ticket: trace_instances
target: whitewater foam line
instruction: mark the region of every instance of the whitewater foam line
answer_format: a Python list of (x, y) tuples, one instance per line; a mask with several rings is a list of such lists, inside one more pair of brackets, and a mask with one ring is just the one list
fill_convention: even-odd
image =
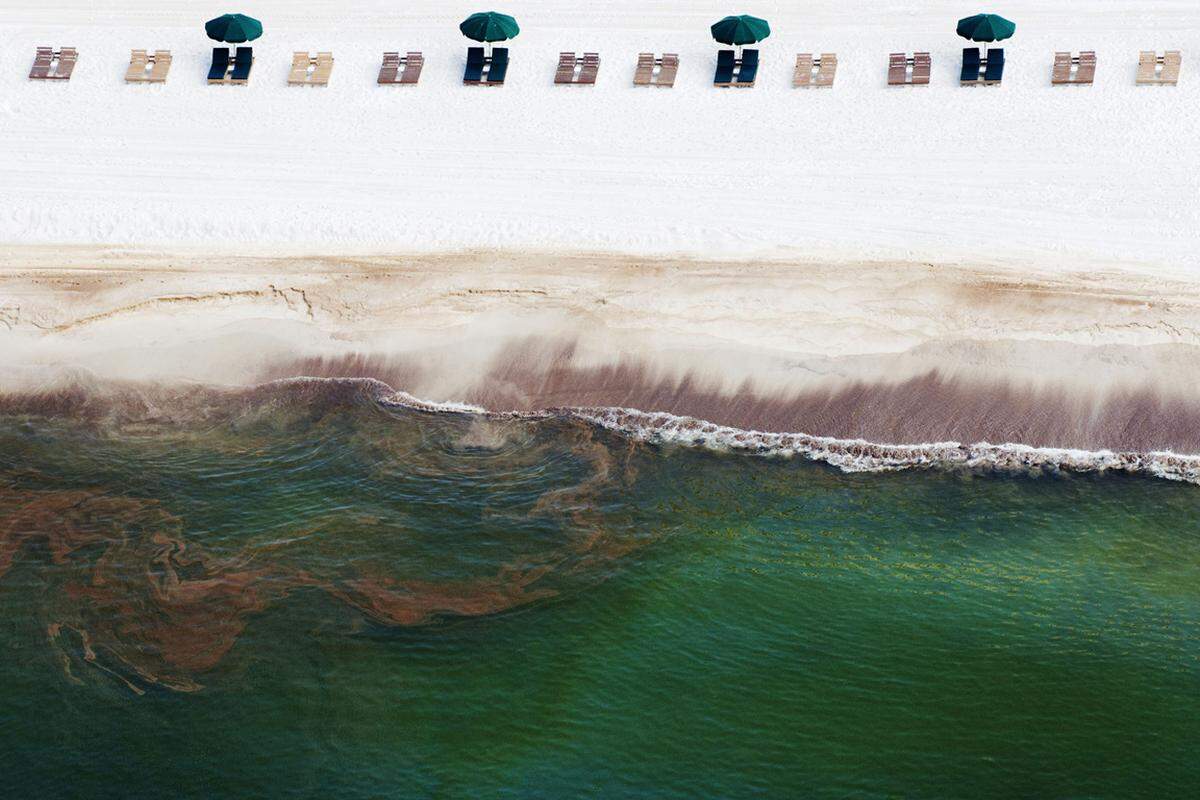
[(563, 407), (534, 411), (495, 411), (464, 403), (427, 401), (397, 390), (376, 379), (348, 379), (372, 387), (377, 402), (426, 412), (476, 415), (499, 419), (523, 419), (574, 418), (643, 442), (701, 447), (724, 452), (740, 452), (769, 457), (802, 457), (825, 463), (847, 472), (878, 472), (914, 469), (973, 469), (1017, 474), (1098, 473), (1113, 471), (1145, 475), (1200, 485), (1200, 455), (1182, 455), (1166, 451), (1138, 452), (1093, 451), (1012, 444), (942, 442), (905, 445), (876, 443), (860, 439), (847, 440), (800, 433), (776, 433), (735, 428), (685, 416), (615, 407)]

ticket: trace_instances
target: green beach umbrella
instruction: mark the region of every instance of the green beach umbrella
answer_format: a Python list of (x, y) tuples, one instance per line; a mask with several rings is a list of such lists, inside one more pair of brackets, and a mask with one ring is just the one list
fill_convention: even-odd
[(263, 27), (260, 21), (251, 17), (241, 14), (225, 14), (206, 22), (205, 29), (208, 37), (214, 40), (229, 43), (241, 43), (258, 39), (263, 33)]
[(495, 12), (478, 12), (471, 15), (458, 26), (464, 36), (476, 41), (490, 43), (514, 38), (519, 34), (520, 29), (515, 19), (511, 16)]
[(1015, 34), (1016, 24), (996, 14), (978, 14), (959, 20), (956, 28), (958, 35), (969, 40), (977, 42), (993, 42), (1008, 39)]
[(738, 46), (760, 42), (769, 36), (771, 32), (767, 20), (747, 15), (726, 16), (712, 25), (710, 29), (714, 39), (720, 43)]

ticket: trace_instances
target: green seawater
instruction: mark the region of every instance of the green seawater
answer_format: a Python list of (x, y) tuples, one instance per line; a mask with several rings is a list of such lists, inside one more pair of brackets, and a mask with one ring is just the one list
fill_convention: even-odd
[(395, 409), (358, 395), (329, 402), (255, 401), (175, 421), (0, 417), (0, 782), (4, 797), (675, 798), (722, 797), (1194, 797), (1200, 781), (1200, 488), (1153, 479), (1105, 476), (1022, 477), (925, 471), (849, 475), (815, 463), (646, 445), (570, 420), (496, 420)]

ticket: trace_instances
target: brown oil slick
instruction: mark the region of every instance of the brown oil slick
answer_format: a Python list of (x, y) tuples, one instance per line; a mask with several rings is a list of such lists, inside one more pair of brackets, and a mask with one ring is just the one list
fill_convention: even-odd
[(568, 425), (567, 445), (589, 469), (579, 485), (547, 492), (534, 503), (529, 515), (561, 520), (563, 537), (500, 565), (493, 575), (449, 579), (403, 574), (378, 563), (329, 559), (316, 573), (288, 553), (286, 544), (246, 546), (234, 553), (214, 553), (188, 539), (185, 520), (154, 499), (124, 496), (115, 486), (57, 490), (29, 487), (47, 482), (35, 475), (0, 472), (0, 581), (20, 561), (34, 569), (46, 557), (57, 567), (54, 579), (46, 578), (43, 627), (68, 681), (79, 682), (86, 669), (96, 670), (137, 694), (154, 687), (184, 692), (201, 690), (203, 677), (224, 660), (254, 618), (299, 589), (323, 592), (381, 626), (420, 626), (451, 618), (485, 617), (551, 598), (562, 591), (557, 575), (573, 575), (621, 557), (650, 540), (646, 536), (633, 536), (618, 526), (609, 528), (591, 506), (601, 490), (632, 480), (632, 444), (618, 445), (614, 455), (591, 427), (579, 422)]

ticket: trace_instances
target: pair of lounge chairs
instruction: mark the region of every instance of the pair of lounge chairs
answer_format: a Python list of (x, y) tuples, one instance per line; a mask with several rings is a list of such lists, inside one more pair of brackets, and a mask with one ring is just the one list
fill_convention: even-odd
[(1055, 53), (1054, 62), (1052, 70), (1052, 85), (1091, 85), (1094, 81), (1097, 62), (1095, 51), (1083, 51), (1076, 57), (1070, 52), (1059, 51)]
[(745, 88), (753, 87), (755, 83), (759, 66), (759, 51), (755, 49), (748, 49), (743, 51), (742, 58), (736, 58), (734, 50), (722, 50), (718, 52), (717, 66), (714, 76), (714, 86), (724, 88), (734, 87)]
[(655, 86), (669, 88), (674, 86), (679, 66), (679, 55), (672, 53), (664, 53), (661, 58), (656, 58), (655, 53), (639, 53), (634, 79), (634, 86)]
[(1166, 51), (1164, 55), (1160, 56), (1154, 51), (1141, 51), (1139, 58), (1139, 63), (1136, 78), (1136, 85), (1177, 85), (1181, 69), (1182, 55), (1180, 51)]
[(334, 59), (331, 52), (319, 52), (314, 56), (307, 52), (294, 52), (293, 60), (288, 79), (288, 85), (305, 86), (328, 86), (334, 64)]
[(893, 53), (889, 55), (888, 86), (929, 85), (931, 75), (931, 56), (929, 52), (920, 51), (914, 53), (911, 57), (904, 53)]
[(469, 47), (463, 81), (465, 85), (475, 85), (498, 86), (503, 85), (509, 63), (509, 54), (507, 48), (494, 48), (490, 56), (486, 56), (483, 47)]
[(35, 60), (28, 79), (35, 80), (50, 80), (67, 81), (71, 78), (78, 56), (77, 49), (69, 47), (64, 47), (57, 51), (50, 47), (38, 47), (35, 54)]
[(126, 83), (165, 83), (171, 64), (171, 54), (169, 50), (156, 50), (152, 54), (145, 50), (136, 50), (131, 50), (131, 60), (125, 76)]
[(981, 50), (977, 47), (963, 48), (963, 58), (960, 79), (960, 84), (968, 86), (986, 86), (999, 85), (1002, 81), (1005, 62), (1005, 53), (1003, 48), (988, 48), (986, 57), (981, 57)]
[(224, 47), (213, 48), (212, 64), (207, 77), (209, 84), (226, 84), (243, 85), (248, 83), (254, 60), (252, 47), (237, 47), (235, 55), (231, 56), (230, 48)]
[(560, 85), (595, 85), (600, 64), (599, 53), (585, 52), (581, 58), (577, 58), (575, 52), (561, 52), (554, 79), (554, 83)]
[(382, 85), (417, 85), (423, 68), (424, 59), (422, 53), (418, 51), (410, 51), (402, 58), (398, 52), (384, 52), (382, 63), (377, 82)]
[(801, 88), (818, 87), (832, 87), (836, 73), (837, 65), (837, 55), (832, 53), (823, 53), (815, 59), (812, 53), (799, 53), (797, 57), (793, 80), (793, 87)]

